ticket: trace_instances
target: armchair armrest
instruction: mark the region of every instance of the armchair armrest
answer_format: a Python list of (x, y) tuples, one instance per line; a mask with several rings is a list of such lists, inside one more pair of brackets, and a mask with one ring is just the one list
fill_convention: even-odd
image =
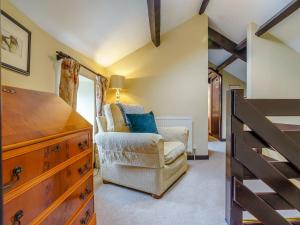
[(99, 132), (95, 138), (100, 155), (102, 163), (114, 163), (122, 165), (141, 167), (154, 168), (160, 168), (164, 166), (164, 145), (162, 136), (157, 134), (141, 133), (110, 132)]
[(158, 127), (158, 131), (161, 136), (162, 134), (163, 139), (166, 141), (179, 141), (181, 142), (187, 147), (188, 142), (189, 132), (187, 128), (183, 127)]

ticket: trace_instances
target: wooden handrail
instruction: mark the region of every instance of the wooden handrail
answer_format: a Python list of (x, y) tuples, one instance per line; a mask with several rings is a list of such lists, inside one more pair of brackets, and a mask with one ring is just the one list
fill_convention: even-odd
[[(291, 221), (279, 214), (276, 210), (280, 210), (295, 209), (300, 211), (300, 189), (288, 179), (300, 178), (300, 125), (284, 124), (276, 124), (271, 122), (266, 116), (300, 116), (300, 100), (296, 99), (282, 99), (278, 100), (266, 99), (245, 99), (242, 90), (232, 90), (228, 92), (227, 109), (227, 133), (226, 156), (226, 220), (229, 225), (257, 224), (272, 225), (286, 225), (299, 224), (297, 220)], [(273, 189), (274, 193), (256, 193), (252, 191), (243, 184), (243, 180), (256, 179), (261, 180)], [(285, 157), (287, 161), (280, 161), (263, 155), (263, 147), (272, 150)], [(260, 221), (246, 223), (243, 222), (243, 216), (242, 212), (246, 210)]]

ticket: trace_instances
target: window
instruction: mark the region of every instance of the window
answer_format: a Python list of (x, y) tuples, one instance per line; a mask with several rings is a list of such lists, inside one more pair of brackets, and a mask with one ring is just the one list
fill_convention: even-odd
[(77, 96), (77, 112), (82, 116), (90, 123), (94, 126), (95, 116), (95, 89), (94, 80), (93, 80), (81, 75), (79, 75), (79, 84)]

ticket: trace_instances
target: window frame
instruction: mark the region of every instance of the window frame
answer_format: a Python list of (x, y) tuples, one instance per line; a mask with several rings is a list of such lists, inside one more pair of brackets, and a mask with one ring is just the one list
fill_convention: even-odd
[[(93, 141), (95, 144), (95, 138), (94, 138), (98, 131), (98, 129), (96, 121), (97, 114), (96, 103), (96, 75), (93, 74), (87, 70), (85, 68), (81, 67), (79, 72), (79, 76), (82, 76), (88, 79), (93, 81), (94, 89), (94, 101), (93, 99), (94, 105), (94, 120), (92, 126), (93, 124)], [(80, 86), (80, 83), (79, 84)]]

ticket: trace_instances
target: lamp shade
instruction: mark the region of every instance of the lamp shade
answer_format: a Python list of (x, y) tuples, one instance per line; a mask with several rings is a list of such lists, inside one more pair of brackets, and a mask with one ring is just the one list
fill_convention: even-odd
[(124, 76), (116, 75), (112, 75), (110, 78), (110, 83), (109, 88), (117, 89), (121, 89), (124, 88), (125, 81), (125, 77)]

